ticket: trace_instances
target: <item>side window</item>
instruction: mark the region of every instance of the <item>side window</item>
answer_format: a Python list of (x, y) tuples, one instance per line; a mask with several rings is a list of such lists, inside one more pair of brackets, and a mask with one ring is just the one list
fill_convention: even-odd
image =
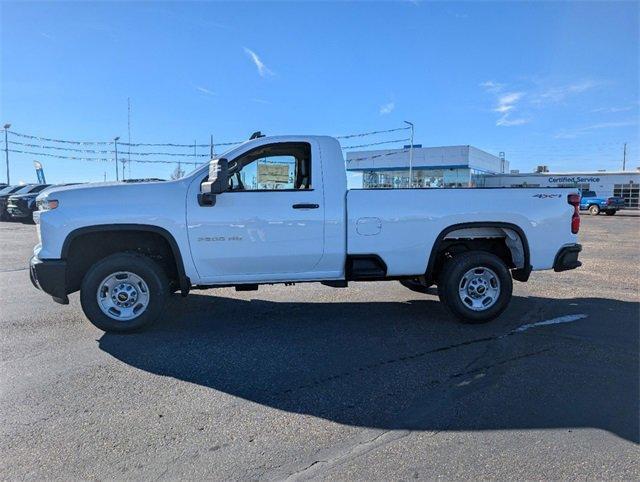
[(309, 143), (278, 143), (258, 147), (229, 162), (230, 167), (229, 184), (229, 191), (260, 191), (283, 190), (312, 190), (311, 177), (311, 148)]

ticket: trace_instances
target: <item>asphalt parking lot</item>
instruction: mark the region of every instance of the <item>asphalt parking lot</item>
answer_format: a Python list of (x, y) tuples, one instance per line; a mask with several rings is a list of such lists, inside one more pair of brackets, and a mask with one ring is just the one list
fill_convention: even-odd
[[(504, 315), (489, 325), (469, 326), (453, 322), (433, 295), (420, 295), (396, 283), (354, 283), (347, 289), (334, 289), (315, 284), (263, 287), (257, 292), (236, 292), (231, 289), (199, 291), (185, 299), (172, 297), (162, 322), (146, 332), (129, 336), (105, 334), (85, 321), (76, 293), (68, 306), (60, 306), (32, 287), (25, 266), (36, 238), (34, 226), (0, 222), (1, 362), (0, 426), (0, 475), (3, 479), (26, 478), (94, 479), (127, 478), (303, 479), (520, 478), (640, 479), (639, 416), (639, 320), (640, 216), (622, 213), (616, 216), (583, 217), (581, 233), (583, 267), (576, 271), (534, 273), (529, 284), (514, 283), (514, 300)], [(550, 320), (566, 322), (535, 325)]]

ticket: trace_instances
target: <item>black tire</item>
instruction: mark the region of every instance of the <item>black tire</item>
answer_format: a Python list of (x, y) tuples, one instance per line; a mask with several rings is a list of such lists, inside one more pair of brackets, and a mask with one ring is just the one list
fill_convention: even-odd
[(590, 205), (592, 206), (589, 206), (588, 210), (591, 215), (597, 215), (600, 213), (600, 209), (599, 206), (595, 205)]
[[(169, 291), (169, 283), (166, 275), (163, 270), (156, 262), (149, 258), (141, 255), (126, 253), (117, 253), (100, 260), (91, 267), (85, 275), (81, 287), (80, 299), (83, 311), (91, 323), (103, 331), (126, 333), (137, 331), (152, 324), (162, 313)], [(148, 303), (145, 309), (134, 318), (127, 321), (118, 320), (106, 315), (102, 310), (97, 300), (99, 285), (110, 275), (119, 272), (131, 272), (146, 283), (148, 290)]]
[(399, 280), (400, 284), (409, 289), (415, 292), (424, 294), (428, 294), (430, 286), (426, 285), (422, 283), (417, 279), (406, 279), (404, 280)]
[[(506, 264), (499, 257), (484, 251), (470, 251), (456, 256), (445, 263), (439, 277), (438, 292), (440, 300), (451, 313), (464, 323), (477, 324), (487, 322), (497, 317), (507, 308), (512, 296), (512, 277)], [(481, 311), (475, 311), (465, 304), (459, 295), (459, 288), (465, 274), (472, 269), (481, 267), (488, 268), (498, 277), (500, 291), (494, 303)]]
[(615, 215), (616, 213), (616, 211), (606, 211), (606, 215), (611, 216)]

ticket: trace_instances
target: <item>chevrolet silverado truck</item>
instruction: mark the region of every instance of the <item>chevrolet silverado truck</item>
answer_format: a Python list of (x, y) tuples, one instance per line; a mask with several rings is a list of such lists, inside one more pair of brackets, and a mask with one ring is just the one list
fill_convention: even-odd
[(453, 315), (465, 322), (478, 323), (494, 319), (506, 309), (512, 294), (512, 279), (526, 282), (533, 270), (568, 270), (578, 267), (579, 194), (576, 189), (505, 188), (347, 189), (345, 166), (339, 141), (331, 137), (317, 136), (260, 137), (246, 142), (178, 180), (159, 183), (81, 185), (49, 190), (37, 197), (39, 210), (34, 213), (39, 239), (30, 262), (32, 284), (65, 305), (69, 294), (80, 290), (80, 303), (87, 318), (101, 330), (127, 332), (143, 328), (161, 316), (166, 298), (176, 291), (185, 296), (194, 288), (235, 287), (237, 291), (256, 290), (262, 284), (317, 282), (341, 289), (353, 281), (397, 280), (417, 292), (437, 284), (439, 298)]
[(606, 198), (597, 196), (595, 191), (584, 190), (581, 193), (580, 205), (579, 206), (580, 210), (588, 210), (591, 215), (597, 215), (603, 212), (610, 216), (615, 214), (619, 209), (623, 209), (625, 205), (624, 199), (619, 197), (606, 197)]

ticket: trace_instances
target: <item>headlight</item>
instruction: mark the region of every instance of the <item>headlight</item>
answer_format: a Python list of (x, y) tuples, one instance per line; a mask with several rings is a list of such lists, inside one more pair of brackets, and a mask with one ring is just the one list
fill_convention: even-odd
[(37, 203), (37, 207), (39, 211), (43, 211), (50, 210), (57, 208), (59, 204), (58, 200), (51, 199), (45, 198), (46, 199), (38, 200)]

